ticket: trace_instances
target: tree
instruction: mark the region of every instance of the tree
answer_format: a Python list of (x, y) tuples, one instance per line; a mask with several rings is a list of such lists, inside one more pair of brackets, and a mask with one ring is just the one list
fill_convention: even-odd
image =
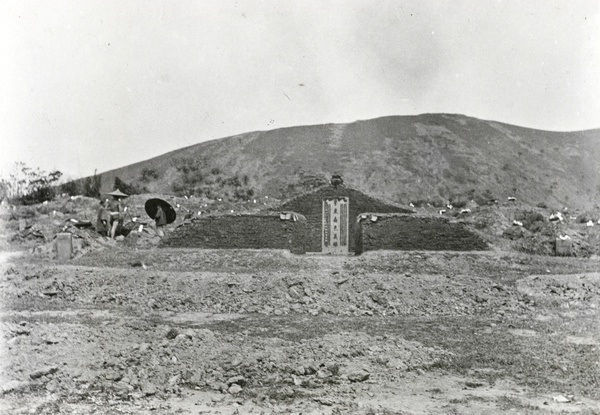
[(33, 204), (42, 202), (53, 198), (55, 194), (54, 184), (62, 177), (62, 172), (56, 170), (48, 173), (38, 168), (34, 169), (29, 167), (23, 162), (17, 162), (13, 171), (9, 176), (8, 180), (2, 179), (1, 189), (5, 197), (18, 201), (24, 204)]
[(24, 195), (26, 191), (27, 178), (29, 173), (31, 169), (22, 162), (15, 162), (14, 165), (13, 172), (10, 173), (8, 179), (2, 179), (3, 186), (6, 190), (6, 197), (12, 199), (16, 199)]
[(100, 191), (101, 185), (101, 177), (94, 172), (94, 175), (86, 178), (83, 185), (83, 195), (88, 197), (99, 198), (101, 197)]

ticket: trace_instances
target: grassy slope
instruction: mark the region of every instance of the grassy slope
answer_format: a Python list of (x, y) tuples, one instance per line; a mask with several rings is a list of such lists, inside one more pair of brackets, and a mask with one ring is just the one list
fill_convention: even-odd
[(445, 198), (473, 189), (479, 192), (489, 188), (498, 199), (513, 195), (533, 205), (543, 201), (550, 205), (565, 205), (588, 209), (596, 205), (600, 192), (600, 165), (596, 162), (600, 157), (600, 129), (577, 132), (550, 132), (530, 129), (458, 115), (438, 114), (426, 114), (417, 116), (394, 116), (350, 123), (295, 127), (249, 133), (198, 144), (102, 174), (102, 189), (109, 190), (116, 175), (127, 182), (138, 183), (142, 169), (153, 168), (160, 174), (158, 179), (145, 185), (152, 191), (170, 193), (179, 175), (176, 168), (184, 157), (198, 160), (206, 173), (218, 166), (225, 176), (248, 175), (250, 184), (257, 192), (281, 197), (290, 183), (296, 183), (300, 172), (328, 177), (334, 173), (342, 174), (347, 185), (380, 198), (401, 203), (438, 196)]

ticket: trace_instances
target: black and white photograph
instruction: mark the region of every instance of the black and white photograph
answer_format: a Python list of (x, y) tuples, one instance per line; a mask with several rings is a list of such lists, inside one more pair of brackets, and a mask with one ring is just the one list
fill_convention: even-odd
[(600, 414), (600, 0), (2, 0), (0, 12), (0, 413), (13, 415), (245, 415), (519, 415)]

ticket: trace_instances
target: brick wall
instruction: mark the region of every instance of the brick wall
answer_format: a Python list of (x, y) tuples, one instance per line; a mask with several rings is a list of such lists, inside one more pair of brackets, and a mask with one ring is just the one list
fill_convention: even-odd
[(314, 192), (297, 197), (283, 204), (280, 209), (297, 212), (303, 215), (306, 219), (306, 249), (310, 252), (321, 252), (322, 248), (322, 201), (324, 198), (343, 197), (349, 197), (349, 248), (350, 252), (354, 252), (356, 248), (356, 218), (360, 213), (367, 212), (371, 212), (390, 213), (394, 212), (403, 213), (410, 213), (410, 210), (380, 201), (354, 189), (343, 187), (326, 186)]
[(272, 213), (268, 214), (240, 215), (219, 215), (196, 218), (179, 226), (167, 235), (161, 242), (160, 247), (184, 247), (216, 249), (220, 248), (233, 249), (288, 249), (294, 253), (302, 254), (306, 252), (305, 245), (305, 231), (306, 219), (301, 215), (295, 215), (296, 219), (282, 219), (279, 213)]
[[(411, 215), (397, 214), (382, 215), (378, 213), (365, 214), (366, 218), (361, 218), (357, 223), (357, 254), (371, 250), (451, 250), (458, 251), (481, 250), (487, 249), (487, 244), (477, 235), (466, 228), (464, 224), (457, 222), (452, 222), (445, 218), (424, 217)], [(373, 216), (376, 220), (372, 221)]]

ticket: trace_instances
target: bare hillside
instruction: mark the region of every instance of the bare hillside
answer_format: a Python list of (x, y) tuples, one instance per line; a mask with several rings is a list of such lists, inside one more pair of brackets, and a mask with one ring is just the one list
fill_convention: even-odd
[(419, 200), (449, 199), (458, 196), (484, 195), (499, 198), (514, 196), (529, 204), (565, 205), (585, 209), (596, 207), (600, 191), (600, 129), (575, 132), (553, 132), (530, 129), (458, 115), (440, 114), (425, 114), (416, 116), (393, 116), (350, 123), (292, 127), (260, 132), (252, 132), (198, 144), (102, 174), (102, 190), (111, 190), (115, 177), (153, 192), (243, 198), (258, 194), (279, 197), (289, 197), (318, 185), (335, 173), (341, 174), (349, 186), (390, 201), (404, 203)]

